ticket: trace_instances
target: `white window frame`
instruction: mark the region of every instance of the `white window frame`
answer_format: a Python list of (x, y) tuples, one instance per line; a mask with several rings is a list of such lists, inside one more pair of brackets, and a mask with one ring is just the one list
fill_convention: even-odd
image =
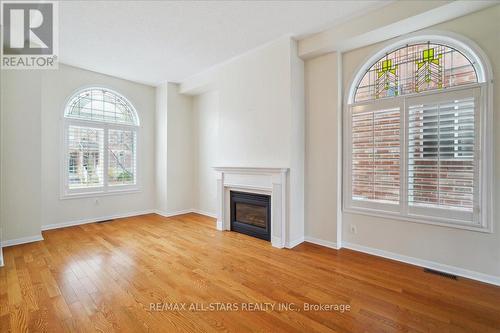
[[(98, 86), (90, 86), (78, 90), (70, 96), (65, 103), (62, 121), (61, 141), (63, 145), (61, 151), (62, 151), (61, 164), (61, 191), (60, 199), (67, 199), (115, 195), (134, 193), (141, 191), (140, 178), (139, 138), (140, 124), (137, 112), (130, 101), (122, 95), (113, 90), (106, 87)], [(69, 152), (68, 132), (70, 126), (76, 126), (103, 129), (103, 185), (94, 187), (73, 189), (69, 189), (69, 177), (68, 173), (69, 165), (69, 160), (68, 156)], [(90, 89), (103, 89), (119, 96), (128, 103), (137, 121), (137, 125), (104, 122), (66, 117), (65, 114), (68, 103), (77, 95), (84, 91)], [(135, 174), (134, 176), (135, 184), (126, 184), (108, 185), (108, 138), (109, 129), (121, 130), (134, 132), (135, 142)]]
[[(492, 72), (488, 60), (484, 54), (473, 42), (465, 41), (462, 37), (440, 35), (434, 39), (428, 34), (421, 34), (390, 44), (371, 57), (356, 73), (347, 95), (343, 119), (343, 212), (359, 214), (409, 222), (428, 224), (489, 233), (493, 232), (494, 201), (493, 154), (493, 100), (492, 96), (493, 88)], [(473, 219), (476, 223), (466, 222), (464, 214), (448, 209), (420, 207), (408, 207), (407, 147), (407, 101), (425, 100), (426, 103), (445, 99), (454, 94), (458, 96), (473, 91), (477, 110), (476, 115), (479, 126), (476, 129), (476, 145), (480, 149), (476, 152), (478, 185), (475, 189), (474, 196), (478, 197), (479, 206), (473, 208)], [(409, 42), (427, 40), (443, 42), (462, 51), (468, 55), (473, 55), (480, 83), (458, 86), (442, 89), (353, 103), (357, 85), (364, 73), (380, 56)], [(400, 106), (401, 114), (401, 148), (400, 177), (401, 181), (400, 204), (391, 204), (352, 200), (351, 175), (352, 158), (351, 131), (351, 115), (354, 108), (368, 108), (379, 109)]]

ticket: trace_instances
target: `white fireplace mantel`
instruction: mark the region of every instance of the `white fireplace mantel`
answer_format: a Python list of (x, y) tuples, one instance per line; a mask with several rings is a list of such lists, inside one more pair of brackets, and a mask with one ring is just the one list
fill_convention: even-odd
[(288, 168), (235, 167), (215, 167), (214, 169), (217, 173), (217, 230), (230, 230), (230, 190), (236, 191), (271, 195), (271, 243), (273, 247), (283, 248), (287, 245), (288, 225), (288, 209), (287, 204), (288, 192), (287, 180)]

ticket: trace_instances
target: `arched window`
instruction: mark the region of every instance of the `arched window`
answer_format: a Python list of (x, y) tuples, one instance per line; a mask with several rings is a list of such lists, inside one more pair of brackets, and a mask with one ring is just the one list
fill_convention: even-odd
[(66, 106), (64, 116), (65, 147), (64, 170), (64, 195), (74, 195), (102, 193), (135, 189), (137, 184), (137, 131), (139, 124), (137, 113), (131, 103), (124, 96), (105, 88), (92, 87), (81, 90), (72, 96)]
[(478, 79), (473, 61), (469, 60), (463, 53), (449, 46), (428, 41), (424, 43), (407, 44), (386, 54), (372, 65), (366, 72), (356, 88), (355, 102), (409, 94), (432, 90), (437, 90), (466, 84), (477, 83)]
[(344, 174), (345, 193), (344, 208), (349, 211), (393, 217), (419, 222), (456, 226), (468, 229), (490, 229), (491, 225), (491, 181), (488, 177), (491, 158), (486, 158), (490, 148), (491, 127), (487, 124), (491, 118), (488, 99), (489, 83), (486, 73), (484, 56), (480, 57), (469, 45), (449, 38), (423, 39), (414, 38), (391, 46), (374, 55), (358, 72), (352, 84), (348, 98), (348, 115), (345, 119), (345, 159), (347, 163)]

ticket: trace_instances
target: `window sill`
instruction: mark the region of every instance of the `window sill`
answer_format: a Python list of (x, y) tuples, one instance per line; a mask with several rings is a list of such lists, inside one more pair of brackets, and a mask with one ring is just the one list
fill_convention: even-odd
[(374, 209), (353, 207), (345, 208), (343, 208), (343, 213), (356, 214), (387, 219), (399, 221), (423, 224), (452, 228), (485, 233), (493, 233), (492, 227), (491, 225), (486, 227), (478, 225), (466, 224), (466, 222), (458, 220), (418, 215), (409, 215), (405, 216), (398, 213), (392, 213)]
[(132, 194), (141, 192), (140, 188), (135, 187), (131, 188), (129, 188), (104, 191), (83, 192), (65, 193), (60, 196), (60, 200), (80, 199), (83, 198), (91, 198), (105, 196), (110, 196), (121, 195)]

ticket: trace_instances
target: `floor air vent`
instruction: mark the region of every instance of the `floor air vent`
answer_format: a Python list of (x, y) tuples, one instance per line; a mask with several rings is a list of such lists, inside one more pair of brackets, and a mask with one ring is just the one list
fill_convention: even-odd
[(447, 278), (455, 280), (459, 279), (458, 278), (457, 276), (452, 274), (439, 271), (431, 269), (425, 268), (424, 267), (424, 272), (441, 276)]
[(113, 219), (109, 219), (107, 220), (99, 221), (96, 223), (103, 223), (115, 221)]

